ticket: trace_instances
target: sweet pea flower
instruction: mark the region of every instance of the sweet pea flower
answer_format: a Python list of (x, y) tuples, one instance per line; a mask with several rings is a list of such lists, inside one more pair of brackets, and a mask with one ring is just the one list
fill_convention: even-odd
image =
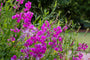
[(68, 28), (66, 25), (63, 27), (63, 31), (66, 31)]
[(81, 60), (83, 56), (83, 55), (80, 51), (78, 56)]
[(83, 50), (85, 51), (88, 47), (88, 45), (84, 43), (83, 44), (79, 43), (79, 45), (77, 49), (78, 51)]
[(15, 41), (15, 37), (11, 37), (11, 41)]
[(25, 7), (24, 11), (29, 11), (31, 7), (31, 2), (28, 1), (25, 5), (26, 9)]
[(13, 57), (11, 57), (11, 60), (16, 60), (17, 59), (16, 55), (13, 55)]
[(55, 47), (54, 50), (59, 51), (59, 48), (57, 47)]
[(63, 38), (59, 37), (59, 41), (62, 41), (62, 39)]

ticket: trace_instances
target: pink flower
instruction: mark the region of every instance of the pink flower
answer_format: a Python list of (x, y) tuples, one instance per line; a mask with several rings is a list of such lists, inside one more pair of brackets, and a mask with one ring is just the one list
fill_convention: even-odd
[(45, 23), (46, 21), (46, 25), (49, 29), (50, 24), (49, 21), (46, 20)]
[(22, 20), (21, 19), (22, 18), (17, 19), (17, 23), (18, 23)]
[(20, 3), (18, 4), (23, 4), (24, 0), (17, 0), (16, 1)]
[(6, 39), (9, 41), (11, 39)]
[(48, 45), (53, 45), (53, 42), (49, 42)]
[(10, 29), (11, 31), (19, 33), (21, 29), (16, 28), (14, 29)]
[(47, 39), (46, 38), (46, 36), (42, 35), (41, 38), (43, 40)]
[(24, 49), (20, 49), (22, 50), (20, 51), (24, 53)]
[(88, 47), (88, 45), (84, 43), (82, 45), (80, 42), (77, 50), (79, 51), (83, 49), (84, 50), (86, 50)]
[(17, 7), (13, 6), (14, 9), (17, 9), (15, 8)]
[(20, 0), (15, 0), (18, 1)]
[(24, 0), (20, 0), (20, 4), (23, 4)]
[(63, 31), (66, 31), (68, 28), (66, 25), (63, 27)]
[(12, 15), (12, 19), (15, 19), (16, 18), (15, 14), (13, 17)]
[(16, 60), (17, 59), (16, 55), (13, 55), (13, 57), (11, 57), (11, 60)]
[(29, 39), (28, 39), (24, 45), (25, 46), (27, 47), (33, 44), (33, 41)]
[(1, 7), (0, 10), (1, 12)]
[(59, 51), (59, 48), (57, 47), (55, 47), (54, 50)]
[(1, 3), (1, 7), (3, 4), (4, 3)]
[(11, 41), (15, 41), (15, 38), (13, 37), (11, 37)]
[(81, 60), (83, 56), (83, 54), (79, 52), (79, 55), (78, 55)]
[(25, 5), (26, 9), (25, 7), (24, 11), (29, 11), (31, 7), (31, 2), (28, 1)]
[(29, 49), (33, 52), (30, 52), (30, 55), (36, 58), (37, 57), (42, 58), (44, 53), (45, 53), (46, 49), (46, 46), (44, 46), (41, 44), (35, 44), (35, 48), (31, 48)]
[(13, 29), (9, 29), (12, 31), (13, 31)]
[(59, 37), (59, 41), (62, 41), (62, 39), (63, 38)]

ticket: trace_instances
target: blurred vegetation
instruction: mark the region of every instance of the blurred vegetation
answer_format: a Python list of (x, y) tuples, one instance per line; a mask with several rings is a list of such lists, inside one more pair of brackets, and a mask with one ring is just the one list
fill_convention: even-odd
[[(31, 11), (34, 12), (34, 16), (35, 18), (39, 17), (37, 18), (41, 17), (42, 21), (44, 19), (42, 18), (45, 12), (46, 12), (49, 14), (46, 16), (48, 20), (53, 18), (54, 21), (54, 17), (55, 18), (57, 13), (60, 11), (61, 13), (60, 17), (59, 15), (59, 20), (63, 21), (64, 23), (66, 18), (68, 21), (73, 20), (74, 22), (77, 26), (80, 25), (81, 25), (83, 29), (84, 28), (87, 27), (85, 28), (90, 27), (90, 19), (89, 15), (90, 17), (89, 11), (90, 13), (90, 5), (89, 7), (90, 3), (90, 0), (51, 0), (53, 1), (49, 0), (43, 0), (45, 1), (41, 0), (25, 0), (25, 2), (30, 1), (32, 2), (32, 6)], [(50, 13), (51, 15), (51, 11), (53, 15), (52, 16), (48, 16)], [(57, 1), (56, 6), (54, 6), (56, 1)], [(35, 20), (34, 18), (33, 22)], [(87, 24), (84, 24), (85, 23)]]
[[(70, 20), (73, 20), (76, 25), (76, 28), (81, 25), (83, 27), (81, 28), (86, 28), (90, 27), (90, 19), (89, 15), (90, 17), (89, 11), (90, 13), (90, 6), (89, 8), (90, 2), (90, 0), (51, 0), (53, 1), (49, 0), (24, 0), (24, 4), (20, 6), (22, 7), (18, 10), (20, 11), (24, 6), (27, 1), (28, 1), (32, 2), (32, 6), (31, 10), (34, 14), (34, 16), (32, 20), (32, 22), (35, 21), (34, 24), (35, 24), (41, 20), (55, 20), (56, 17), (59, 12), (61, 12), (61, 13), (58, 19), (63, 23), (65, 23), (65, 19), (67, 19), (69, 24)], [(3, 1), (5, 0), (1, 0)], [(16, 0), (12, 0), (14, 1)]]
[[(16, 54), (19, 55), (20, 53), (16, 53), (17, 52), (17, 49), (19, 52), (20, 46), (18, 46), (19, 47), (15, 46), (16, 42), (19, 37), (20, 36), (21, 32), (20, 33), (14, 33), (14, 32), (10, 31), (10, 29), (14, 29), (15, 28), (15, 25), (20, 26), (19, 24), (17, 24), (16, 20), (13, 20), (12, 17), (13, 15), (15, 15), (15, 13), (12, 7), (13, 5), (11, 1), (7, 1), (4, 3), (4, 6), (2, 7), (0, 12), (1, 15), (0, 15), (0, 60), (10, 60), (13, 54), (13, 55)], [(14, 36), (16, 40), (15, 42), (12, 42), (10, 41), (10, 42), (7, 40), (10, 39), (10, 37)], [(15, 35), (17, 34), (17, 37), (15, 37)], [(15, 47), (17, 47), (16, 49)], [(20, 45), (20, 43), (19, 44)], [(1, 1), (1, 0), (0, 0)], [(15, 47), (14, 47), (15, 46)]]

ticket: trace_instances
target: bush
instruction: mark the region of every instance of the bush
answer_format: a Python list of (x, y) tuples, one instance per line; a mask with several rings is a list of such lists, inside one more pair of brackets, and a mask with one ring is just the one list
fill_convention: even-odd
[[(75, 36), (75, 35), (70, 36), (68, 33), (71, 29), (68, 29), (69, 26), (66, 24), (63, 28), (59, 25), (59, 21), (57, 25), (58, 16), (57, 16), (55, 21), (50, 21), (50, 22), (46, 20), (44, 23), (41, 21), (40, 20), (39, 24), (42, 24), (35, 27), (31, 22), (33, 16), (33, 12), (30, 11), (31, 6), (31, 2), (27, 1), (29, 2), (25, 3), (25, 8), (22, 9), (20, 13), (19, 11), (17, 14), (17, 11), (20, 7), (21, 4), (23, 4), (24, 0), (18, 0), (14, 2), (18, 3), (17, 4), (17, 5), (12, 5), (8, 6), (8, 2), (10, 3), (10, 1), (7, 1), (6, 2), (5, 6), (1, 8), (1, 14), (2, 16), (0, 18), (3, 19), (5, 19), (3, 20), (5, 21), (1, 20), (2, 22), (0, 23), (1, 33), (0, 38), (2, 43), (0, 44), (0, 48), (2, 48), (0, 52), (0, 58), (3, 60), (10, 60), (11, 57), (11, 60), (15, 60), (17, 59), (21, 60), (24, 59), (29, 60), (27, 59), (32, 60), (48, 60), (46, 59), (50, 60), (63, 59), (67, 59), (65, 60), (69, 59), (73, 60), (77, 59), (81, 59), (83, 56), (81, 52), (81, 51), (85, 51), (88, 47), (87, 44), (83, 43), (83, 44), (77, 42)], [(70, 51), (72, 52), (69, 56), (68, 52)], [(3, 12), (7, 12), (6, 13), (4, 16)], [(13, 10), (13, 6), (14, 6), (14, 13)], [(5, 7), (9, 6), (8, 7), (8, 8)], [(12, 8), (11, 9), (11, 10), (8, 9)], [(15, 20), (12, 20), (13, 18)], [(57, 3), (56, 1), (55, 3)], [(12, 19), (11, 18), (12, 15)], [(13, 14), (10, 14), (11, 13)]]

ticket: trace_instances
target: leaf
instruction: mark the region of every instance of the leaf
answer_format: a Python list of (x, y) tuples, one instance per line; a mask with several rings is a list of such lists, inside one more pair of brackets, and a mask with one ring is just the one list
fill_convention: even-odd
[(39, 15), (35, 20), (33, 23), (35, 26), (35, 24), (39, 19), (41, 16)]

